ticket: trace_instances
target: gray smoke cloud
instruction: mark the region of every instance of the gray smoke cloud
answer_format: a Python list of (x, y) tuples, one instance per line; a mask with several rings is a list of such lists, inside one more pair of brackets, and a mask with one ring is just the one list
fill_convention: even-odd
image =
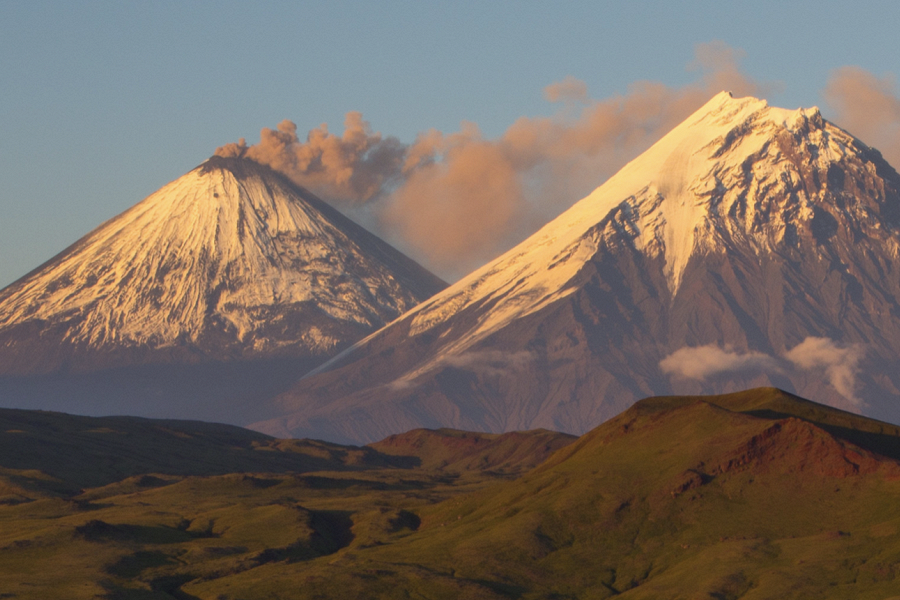
[(571, 75), (567, 75), (563, 80), (550, 84), (544, 88), (544, 95), (545, 99), (552, 103), (561, 102), (586, 103), (589, 99), (587, 86), (585, 82), (578, 79)]
[(245, 157), (275, 169), (323, 198), (340, 205), (352, 206), (373, 200), (398, 180), (408, 147), (393, 137), (383, 138), (380, 133), (373, 133), (369, 123), (364, 120), (360, 112), (348, 112), (345, 119), (343, 136), (329, 133), (326, 123), (308, 132), (305, 143), (299, 140), (296, 125), (287, 119), (279, 123), (276, 129), (262, 128), (259, 144), (247, 146), (244, 140), (217, 148), (215, 155), (228, 157)]

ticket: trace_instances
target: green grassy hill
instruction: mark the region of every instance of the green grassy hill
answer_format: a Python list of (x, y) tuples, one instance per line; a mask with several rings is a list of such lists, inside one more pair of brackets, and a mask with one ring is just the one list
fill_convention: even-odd
[[(648, 398), (572, 443), (546, 432), (498, 436), (450, 431), (415, 431), (360, 449), (328, 447), (337, 469), (314, 472), (279, 470), (222, 474), (141, 474), (65, 496), (40, 498), (0, 506), (0, 594), (17, 598), (207, 598), (216, 600), (266, 598), (616, 598), (631, 599), (900, 598), (900, 432), (897, 427), (814, 404), (771, 388), (723, 396)], [(310, 441), (251, 440), (249, 454), (291, 455)], [(515, 474), (554, 450), (538, 467)]]

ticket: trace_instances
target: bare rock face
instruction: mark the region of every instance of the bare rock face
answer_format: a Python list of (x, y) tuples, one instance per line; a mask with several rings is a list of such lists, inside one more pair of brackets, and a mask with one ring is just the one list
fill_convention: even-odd
[(648, 395), (721, 393), (767, 384), (884, 420), (900, 421), (900, 175), (874, 150), (822, 118), (817, 109), (782, 110), (752, 98), (735, 99), (723, 92), (586, 198), (512, 250), (463, 279), (304, 378), (277, 399), (284, 416), (254, 425), (263, 432), (346, 441), (370, 441), (416, 427), (449, 427), (497, 432), (541, 427), (581, 434)]
[(231, 387), (258, 388), (263, 397), (287, 385), (308, 369), (380, 327), (446, 286), (442, 281), (305, 190), (270, 169), (245, 159), (214, 157), (120, 215), (108, 221), (45, 264), (0, 292), (0, 403), (95, 413), (101, 409), (148, 415), (212, 418), (223, 412), (209, 396), (209, 411), (172, 414), (172, 396), (198, 395), (205, 387), (227, 397)]

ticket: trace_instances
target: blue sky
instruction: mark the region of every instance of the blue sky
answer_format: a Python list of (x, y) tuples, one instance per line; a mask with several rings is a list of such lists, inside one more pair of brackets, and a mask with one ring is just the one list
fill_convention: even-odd
[[(699, 72), (690, 68), (697, 45), (717, 40), (742, 53), (741, 71), (755, 81), (777, 83), (766, 96), (771, 104), (788, 107), (823, 105), (822, 92), (835, 68), (854, 64), (882, 79), (900, 74), (900, 3), (892, 2), (707, 2), (453, 2), (53, 2), (0, 0), (0, 286), (10, 283), (98, 225), (199, 164), (219, 146), (245, 136), (250, 144), (258, 142), (260, 129), (290, 118), (301, 136), (323, 122), (340, 135), (347, 111), (360, 111), (373, 130), (411, 144), (419, 133), (433, 128), (448, 134), (459, 130), (462, 120), (476, 123), (485, 139), (499, 138), (518, 118), (554, 115), (560, 108), (544, 99), (543, 88), (570, 75), (584, 82), (590, 98), (600, 100), (627, 92), (634, 81), (651, 80), (676, 88), (698, 81)], [(596, 186), (606, 177), (600, 168)]]

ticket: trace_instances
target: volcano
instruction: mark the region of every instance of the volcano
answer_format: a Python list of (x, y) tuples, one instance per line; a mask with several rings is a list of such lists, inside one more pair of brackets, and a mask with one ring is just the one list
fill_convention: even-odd
[[(4, 404), (93, 413), (113, 411), (158, 416), (223, 417), (212, 401), (214, 396), (229, 396), (237, 388), (271, 394), (273, 382), (292, 379), (385, 324), (446, 286), (444, 282), (304, 189), (269, 168), (245, 159), (214, 157), (101, 226), (0, 293), (0, 400)], [(199, 413), (182, 410), (197, 394), (210, 396), (210, 409)]]
[(722, 393), (758, 386), (773, 386), (885, 420), (900, 422), (900, 267), (900, 177), (878, 152), (823, 118), (818, 109), (785, 110), (754, 98), (735, 98), (723, 91), (596, 190), (518, 246), (474, 272), (306, 376), (276, 400), (283, 416), (253, 425), (262, 432), (345, 441), (370, 441), (416, 427), (442, 427), (497, 432), (541, 427), (581, 434), (648, 395)]

